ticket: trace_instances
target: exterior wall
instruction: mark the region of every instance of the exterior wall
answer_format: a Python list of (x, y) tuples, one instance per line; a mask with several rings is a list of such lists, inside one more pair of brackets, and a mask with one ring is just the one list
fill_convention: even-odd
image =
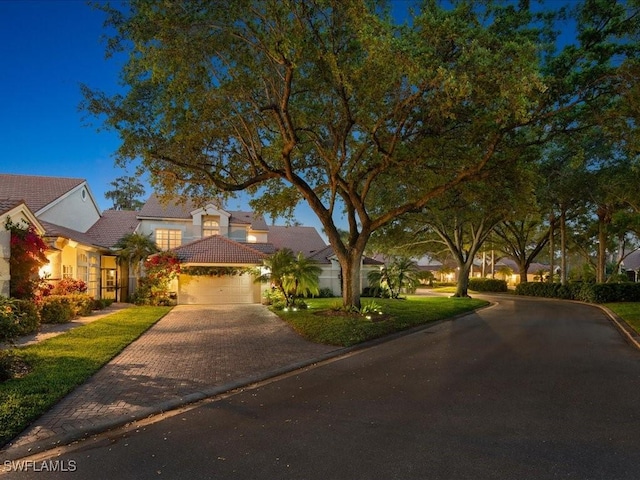
[(177, 220), (173, 221), (169, 220), (141, 220), (138, 232), (143, 235), (147, 236), (151, 235), (151, 239), (155, 241), (155, 231), (158, 229), (163, 229), (180, 230), (182, 233), (182, 237), (181, 244), (183, 245), (201, 238), (201, 224), (195, 225), (191, 222)]
[(39, 219), (45, 221), (84, 233), (100, 219), (100, 213), (86, 185), (82, 184), (50, 207), (40, 211), (36, 212)]
[[(320, 265), (322, 271), (319, 277), (319, 289), (329, 288), (335, 296), (340, 296), (342, 291), (341, 278), (341, 269), (339, 263), (333, 259), (330, 265)], [(379, 269), (379, 266), (363, 265), (362, 264), (360, 272), (360, 294), (363, 290), (363, 289), (369, 286), (368, 275), (370, 271), (374, 271)]]
[(10, 232), (2, 228), (0, 231), (0, 296), (9, 297), (10, 291)]

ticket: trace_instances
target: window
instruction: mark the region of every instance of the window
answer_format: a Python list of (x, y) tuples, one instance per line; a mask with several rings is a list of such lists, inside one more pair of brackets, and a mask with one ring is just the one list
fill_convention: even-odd
[(207, 237), (217, 235), (219, 235), (219, 230), (220, 230), (218, 221), (211, 219), (203, 219), (202, 228), (202, 236)]
[(62, 268), (62, 278), (73, 278), (73, 266), (71, 265), (63, 265)]
[(157, 229), (155, 233), (156, 239), (156, 243), (159, 249), (164, 250), (175, 248), (181, 245), (182, 232), (181, 230), (167, 229)]

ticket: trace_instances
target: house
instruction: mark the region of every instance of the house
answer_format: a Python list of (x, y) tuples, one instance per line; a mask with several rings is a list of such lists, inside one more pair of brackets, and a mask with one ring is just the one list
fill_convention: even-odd
[(630, 281), (636, 282), (640, 281), (640, 249), (639, 249), (625, 255), (620, 267), (621, 271), (625, 272)]
[[(86, 232), (101, 219), (101, 213), (86, 181), (82, 179), (23, 175), (0, 174), (0, 201), (4, 206), (0, 212), (0, 220), (5, 224), (7, 218), (11, 218), (15, 224), (23, 220), (32, 225), (43, 235), (49, 247), (46, 254), (49, 262), (40, 273), (54, 283), (63, 278), (83, 279), (87, 284), (88, 293), (96, 298), (116, 298), (115, 288), (110, 291), (106, 288), (109, 278), (115, 278), (116, 266), (115, 257), (108, 246), (102, 245), (93, 237)], [(4, 296), (9, 290), (9, 277), (5, 274), (10, 253), (9, 240), (11, 235), (2, 227), (0, 239), (0, 248), (3, 253), (0, 262), (0, 291)]]
[[(161, 250), (171, 250), (176, 254), (186, 272), (193, 267), (208, 268), (216, 274), (205, 275), (181, 274), (173, 285), (179, 304), (238, 303), (260, 303), (263, 291), (269, 286), (256, 284), (248, 269), (261, 267), (266, 256), (278, 250), (287, 248), (315, 261), (322, 270), (319, 288), (330, 289), (336, 296), (341, 294), (341, 270), (333, 251), (324, 241), (314, 227), (296, 226), (268, 226), (262, 217), (249, 212), (224, 210), (213, 203), (200, 206), (192, 202), (163, 202), (153, 194), (138, 213), (138, 233), (151, 236)], [(360, 281), (362, 288), (368, 286), (367, 275), (370, 269), (379, 267), (380, 263), (364, 257), (362, 266)]]
[[(126, 233), (137, 233), (150, 236), (161, 250), (171, 250), (179, 257), (185, 273), (180, 275), (173, 286), (179, 303), (199, 304), (214, 303), (259, 303), (266, 285), (255, 284), (249, 269), (261, 267), (266, 256), (280, 249), (288, 248), (316, 261), (321, 268), (320, 287), (341, 295), (341, 270), (333, 251), (312, 227), (267, 225), (262, 217), (251, 212), (226, 210), (213, 203), (199, 204), (192, 202), (162, 202), (158, 196), (152, 194), (140, 211), (100, 211), (86, 181), (81, 179), (0, 174), (0, 220), (23, 220), (35, 226), (44, 236), (49, 248), (47, 255), (49, 262), (42, 271), (53, 283), (67, 277), (84, 280), (88, 286), (88, 293), (96, 298), (111, 298), (122, 302), (136, 287), (124, 265), (117, 264), (114, 246)], [(9, 294), (9, 233), (2, 229), (0, 240), (0, 293)], [(379, 267), (379, 262), (365, 257), (362, 265), (361, 286), (366, 288), (368, 271)]]

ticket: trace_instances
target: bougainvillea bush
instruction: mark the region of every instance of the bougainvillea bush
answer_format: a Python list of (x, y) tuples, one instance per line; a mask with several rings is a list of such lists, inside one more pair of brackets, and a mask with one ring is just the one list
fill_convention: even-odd
[(54, 285), (50, 293), (52, 295), (65, 295), (82, 294), (86, 293), (88, 288), (86, 283), (82, 280), (78, 280), (70, 278), (64, 278)]
[(139, 280), (138, 287), (133, 297), (134, 303), (140, 305), (171, 305), (176, 302), (171, 298), (169, 288), (172, 280), (174, 280), (180, 272), (180, 261), (174, 253), (170, 252), (162, 252), (151, 256), (144, 262), (144, 268), (146, 275)]
[(9, 218), (4, 227), (11, 232), (10, 246), (11, 250), (10, 261), (10, 296), (19, 299), (32, 299), (36, 296), (40, 284), (39, 271), (40, 267), (48, 263), (45, 253), (48, 247), (33, 225), (21, 224), (23, 225), (14, 224)]

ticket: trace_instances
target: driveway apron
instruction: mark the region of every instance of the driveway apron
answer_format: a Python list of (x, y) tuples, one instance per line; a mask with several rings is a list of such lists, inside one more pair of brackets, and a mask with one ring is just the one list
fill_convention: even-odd
[(304, 340), (292, 331), (289, 326), (262, 305), (226, 305), (200, 306), (177, 306), (168, 314), (85, 383), (72, 392), (7, 446), (2, 456), (17, 458), (59, 445), (195, 401), (258, 381), (329, 357), (336, 347), (315, 344)]

